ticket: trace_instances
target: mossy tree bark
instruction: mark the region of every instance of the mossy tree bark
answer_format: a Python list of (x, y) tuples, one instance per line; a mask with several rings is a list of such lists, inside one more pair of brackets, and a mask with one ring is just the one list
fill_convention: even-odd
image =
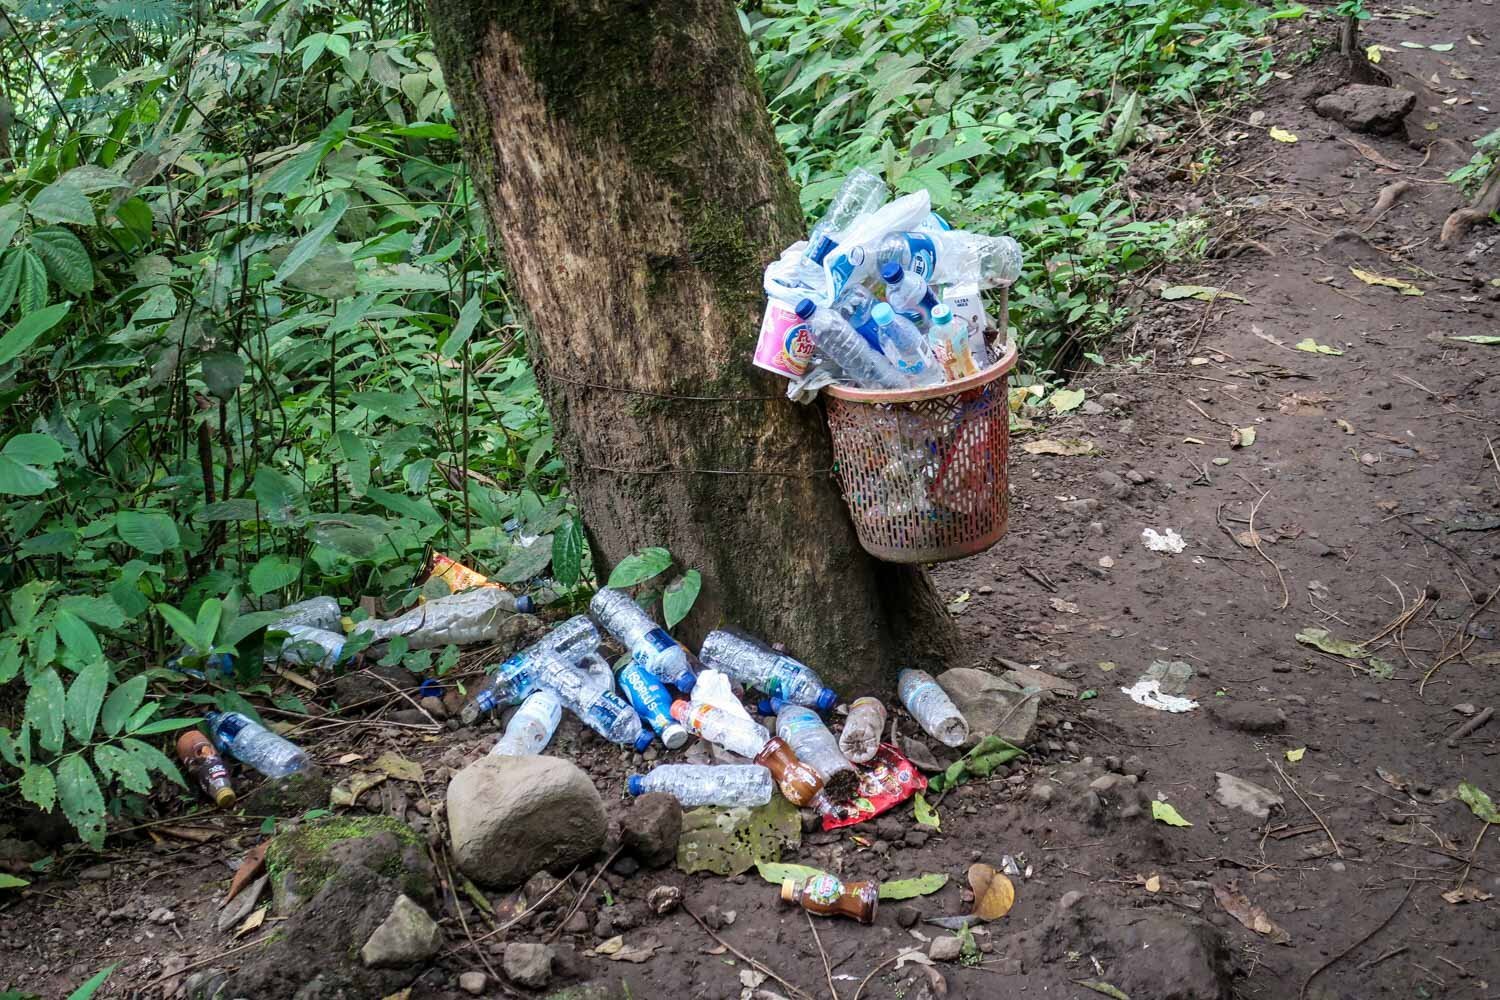
[(737, 15), (728, 0), (526, 0), (428, 0), (437, 48), (463, 130), (464, 150), (515, 287), (530, 316), (530, 348), (600, 571), (642, 546), (665, 545), (683, 567), (700, 569), (705, 587), (685, 631), (689, 640), (730, 621), (786, 646), (848, 689), (881, 685), (898, 662), (939, 659), (952, 650), (953, 628), (925, 573), (879, 565), (861, 551), (830, 470), (831, 454), (818, 408), (788, 403), (782, 381), (751, 366), (761, 304), (760, 269), (804, 230), (798, 200), (770, 125)]

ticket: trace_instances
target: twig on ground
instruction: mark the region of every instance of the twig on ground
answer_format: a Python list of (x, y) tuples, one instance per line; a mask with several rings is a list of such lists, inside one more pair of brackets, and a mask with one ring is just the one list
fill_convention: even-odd
[(914, 949), (906, 948), (875, 966), (859, 984), (855, 994), (852, 1000), (860, 1000), (865, 988), (871, 979), (885, 967), (897, 961), (903, 956)]
[(269, 943), (269, 937), (263, 937), (226, 950), (216, 950), (209, 956), (172, 971), (163, 973), (142, 985), (142, 990), (157, 983), (192, 970), (217, 962), (231, 955), (262, 945)]
[(548, 944), (561, 934), (562, 930), (568, 921), (578, 909), (590, 890), (608, 867), (623, 850), (623, 844), (615, 850), (601, 865), (597, 872), (593, 875), (580, 892), (575, 895), (574, 903), (545, 940)]
[(1248, 534), (1255, 550), (1275, 571), (1282, 593), (1282, 599), (1276, 610), (1286, 610), (1290, 603), (1289, 591), (1280, 565), (1265, 552), (1260, 542), (1259, 536), (1255, 529), (1255, 516), (1260, 506), (1269, 495), (1269, 491), (1264, 491), (1243, 476), (1238, 476), (1260, 494), (1251, 505), (1248, 523)]
[(1380, 963), (1407, 951), (1409, 946), (1402, 945), (1396, 948), (1391, 949), (1379, 956), (1360, 964), (1358, 967), (1362, 972)]
[(1298, 994), (1298, 1000), (1304, 1000), (1308, 987), (1315, 978), (1372, 938), (1393, 921), (1415, 888), (1414, 883), (1409, 885), (1406, 892), (1394, 910), (1374, 928), (1337, 955), (1331, 958), (1316, 969), (1304, 980)]
[(1056, 585), (1039, 573), (1031, 568), (1026, 566), (1021, 566), (1022, 572), (1029, 576), (1050, 592), (1056, 592)]
[(570, 872), (524, 911), (505, 923), (478, 937), (470, 940), (470, 946), (478, 950), (478, 944), (491, 938), (503, 933), (515, 925), (536, 915), (540, 910), (540, 904), (560, 889), (564, 885), (569, 884), (573, 873), (577, 870), (576, 865)]
[(840, 1000), (839, 995), (832, 976), (832, 968), (826, 951), (823, 947), (815, 924), (809, 912), (804, 909), (804, 916), (806, 917), (822, 962), (830, 992), (833, 1000)]
[(1477, 851), (1485, 835), (1492, 824), (1486, 820), (1472, 847), (1459, 881), (1455, 886), (1455, 890), (1461, 888), (1474, 864), (1474, 860), (1477, 855)]
[(695, 913), (684, 904), (681, 908), (712, 938), (724, 948), (757, 970), (779, 983), (797, 997), (807, 1000), (817, 1000), (812, 995), (790, 983), (764, 964), (749, 956), (730, 944), (714, 931)]
[(515, 995), (504, 983), (502, 978), (490, 962), (485, 950), (478, 947), (476, 940), (468, 925), (463, 912), (463, 902), (460, 898), (453, 879), (452, 869), (445, 849), (441, 856), (441, 865), (448, 888), (453, 897), (454, 912), (458, 915), (461, 927), (469, 944), (493, 979), (497, 987), (510, 994)]
[[(1464, 655), (1477, 637), (1469, 633), (1468, 629), (1478, 616), (1488, 608), (1500, 594), (1500, 586), (1496, 586), (1482, 604), (1472, 612), (1463, 625), (1455, 631), (1456, 648), (1451, 652), (1440, 651), (1440, 656), (1423, 676), (1419, 686), (1419, 697), (1421, 696), (1428, 680), (1444, 665), (1454, 659)], [(1447, 650), (1447, 642), (1442, 649)]]
[(1307, 801), (1274, 759), (1267, 758), (1282, 780), (1309, 812), (1323, 829), (1340, 860), (1344, 857), (1342, 850), (1327, 824), (1317, 812)]
[(1456, 748), (1460, 740), (1468, 736), (1489, 722), (1494, 716), (1494, 707), (1487, 707), (1474, 716), (1447, 738), (1446, 743), (1449, 748)]
[(442, 729), (442, 725), (427, 712), (416, 699), (380, 674), (371, 673), (370, 675), (399, 694), (425, 717), (438, 730)]

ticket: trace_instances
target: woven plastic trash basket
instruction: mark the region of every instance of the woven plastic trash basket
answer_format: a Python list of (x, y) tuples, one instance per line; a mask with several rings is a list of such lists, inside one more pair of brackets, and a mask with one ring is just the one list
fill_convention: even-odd
[(823, 389), (837, 473), (862, 547), (879, 560), (895, 563), (931, 563), (967, 557), (991, 547), (1005, 534), (1008, 518), (1007, 464), (1009, 440), (1008, 373), (1016, 363), (1016, 349), (1007, 343), (1001, 357), (986, 369), (964, 379), (928, 388), (908, 390), (863, 390), (834, 386)]

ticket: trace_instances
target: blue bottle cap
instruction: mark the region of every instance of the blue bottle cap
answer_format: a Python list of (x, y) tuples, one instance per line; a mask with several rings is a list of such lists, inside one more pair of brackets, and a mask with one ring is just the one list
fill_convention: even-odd
[(642, 752), (650, 746), (654, 738), (652, 731), (648, 729), (643, 729), (637, 737), (634, 744), (634, 748), (636, 752)]
[(816, 707), (821, 712), (827, 712), (833, 708), (837, 703), (838, 697), (835, 691), (830, 688), (824, 688), (818, 695), (816, 701)]
[(757, 705), (758, 713), (763, 716), (775, 715), (775, 709), (770, 698), (764, 698), (759, 700)]
[(880, 302), (872, 307), (870, 316), (878, 326), (886, 326), (893, 322), (894, 318), (894, 311), (888, 303)]
[(433, 697), (441, 698), (443, 694), (443, 690), (441, 684), (433, 678), (426, 678), (421, 681), (418, 691), (418, 698)]
[(675, 687), (684, 694), (689, 694), (693, 689), (697, 680), (697, 676), (689, 669), (680, 677), (673, 682)]
[(881, 267), (880, 274), (882, 280), (888, 284), (896, 284), (902, 281), (904, 276), (904, 270), (898, 262), (892, 261), (885, 264)]
[(523, 595), (516, 598), (515, 606), (518, 613), (529, 614), (533, 613), (536, 609), (535, 603), (529, 595)]
[(816, 305), (810, 298), (804, 298), (797, 303), (794, 310), (799, 318), (805, 319), (811, 316), (816, 310)]
[(627, 790), (630, 795), (634, 796), (638, 796), (644, 793), (643, 775), (634, 774), (627, 777)]

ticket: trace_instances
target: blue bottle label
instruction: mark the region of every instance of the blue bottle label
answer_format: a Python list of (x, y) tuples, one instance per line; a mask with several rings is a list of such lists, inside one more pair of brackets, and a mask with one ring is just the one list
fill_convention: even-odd
[(587, 709), (584, 715), (584, 721), (602, 735), (609, 732), (621, 715), (631, 711), (630, 707), (616, 695), (605, 693), (599, 696)]
[(857, 322), (851, 321), (852, 326), (869, 345), (877, 351), (880, 351), (879, 330), (878, 324), (871, 318), (868, 311)]
[(657, 678), (637, 662), (633, 661), (619, 673), (620, 684), (637, 713), (655, 730), (660, 732), (673, 722), (670, 712), (672, 698)]
[(645, 666), (658, 655), (677, 647), (677, 644), (664, 629), (655, 628), (645, 634), (636, 648), (632, 653), (632, 659), (638, 664)]
[(826, 257), (837, 245), (835, 241), (825, 235), (819, 238), (818, 242), (806, 250), (806, 256), (815, 263), (821, 265)]
[(215, 733), (225, 745), (231, 744), (239, 733), (252, 721), (237, 713), (228, 713), (222, 717), (218, 725), (215, 729)]
[(864, 247), (856, 246), (837, 253), (826, 267), (833, 280), (832, 299), (836, 301), (848, 285), (856, 268), (860, 266), (864, 259)]
[(931, 281), (935, 266), (936, 252), (935, 245), (929, 235), (919, 232), (906, 232), (902, 234), (906, 242), (910, 258), (909, 270), (927, 281)]

